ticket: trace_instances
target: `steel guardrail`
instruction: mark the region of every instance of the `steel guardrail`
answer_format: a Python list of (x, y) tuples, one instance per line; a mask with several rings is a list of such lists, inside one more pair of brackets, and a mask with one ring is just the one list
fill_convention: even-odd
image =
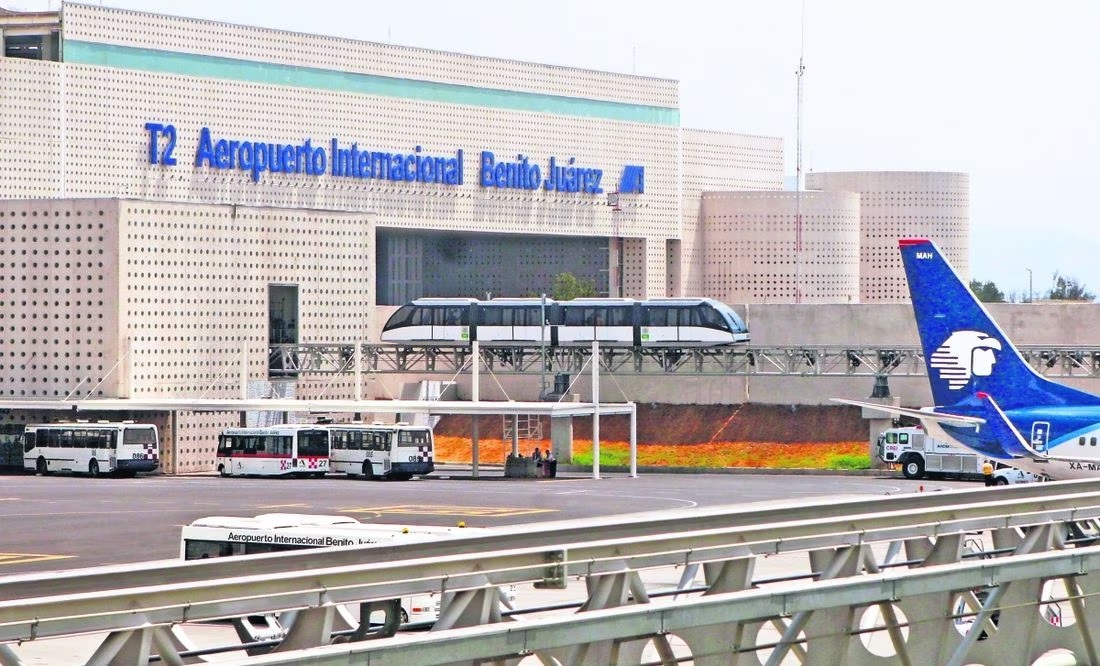
[(936, 534), (1100, 517), (1100, 481), (1068, 481), (1023, 486), (844, 500), (822, 504), (720, 507), (547, 523), (447, 541), (354, 549), (326, 549), (186, 562), (168, 561), (0, 578), (0, 642), (234, 616), (439, 591), (545, 580), (549, 576), (589, 575), (613, 570), (626, 560), (633, 568), (699, 562), (749, 554), (904, 538), (908, 535)]

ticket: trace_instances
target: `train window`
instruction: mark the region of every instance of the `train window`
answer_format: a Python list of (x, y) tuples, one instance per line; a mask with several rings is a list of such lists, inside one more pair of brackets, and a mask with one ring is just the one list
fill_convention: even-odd
[(408, 325), (413, 326), (418, 326), (431, 325), (432, 310), (428, 308), (417, 308), (412, 314)]
[(390, 318), (386, 324), (385, 329), (387, 330), (412, 325), (413, 314), (418, 310), (410, 305), (406, 305), (399, 308)]
[(694, 307), (703, 326), (710, 328), (726, 331), (730, 330), (728, 323), (722, 316), (720, 312), (711, 306), (705, 304)]
[(606, 324), (610, 326), (617, 326), (619, 327), (632, 325), (632, 319), (631, 315), (632, 309), (630, 306), (616, 306), (606, 308)]
[(642, 315), (642, 325), (660, 327), (667, 326), (668, 322), (669, 308), (662, 306), (643, 306)]
[(491, 326), (500, 326), (504, 325), (503, 318), (505, 308), (490, 306), (481, 306), (478, 315), (480, 325)]
[(541, 326), (541, 307), (525, 306), (517, 309), (517, 313), (518, 317), (522, 318), (522, 324), (518, 319), (516, 325), (533, 326)]
[(468, 307), (463, 307), (449, 306), (442, 309), (442, 317), (443, 325), (452, 326), (468, 325)]
[(567, 306), (563, 308), (563, 323), (567, 326), (579, 326), (584, 325), (584, 308), (576, 306)]

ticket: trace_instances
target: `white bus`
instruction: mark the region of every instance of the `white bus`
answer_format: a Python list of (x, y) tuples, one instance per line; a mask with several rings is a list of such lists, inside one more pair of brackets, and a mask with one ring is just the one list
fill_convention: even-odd
[(387, 424), (381, 423), (365, 424), (359, 423), (335, 424), (322, 426), (330, 432), (330, 451), (331, 470), (365, 478), (387, 478), (407, 480), (416, 475), (425, 475), (434, 472), (434, 442), (432, 428), (425, 426), (416, 426), (405, 423)]
[(216, 458), (216, 468), (221, 476), (324, 476), (328, 469), (329, 459), (328, 433), (323, 426), (313, 425), (288, 424), (254, 428), (229, 428), (220, 433)]
[[(199, 519), (182, 528), (180, 556), (187, 560), (288, 551), (319, 547), (350, 547), (376, 545), (392, 545), (466, 536), (480, 528), (425, 526), (408, 526), (372, 523), (361, 523), (353, 518), (342, 516), (273, 513), (249, 517), (234, 517), (216, 516)], [(402, 624), (433, 622), (439, 617), (440, 595), (432, 593), (400, 599), (400, 619)], [(516, 595), (512, 586), (501, 595), (503, 601), (509, 608)]]
[(26, 425), (23, 436), (23, 465), (25, 470), (33, 470), (43, 475), (53, 472), (85, 473), (91, 476), (116, 473), (126, 475), (155, 471), (159, 462), (159, 446), (156, 426), (127, 421), (123, 422), (72, 422)]

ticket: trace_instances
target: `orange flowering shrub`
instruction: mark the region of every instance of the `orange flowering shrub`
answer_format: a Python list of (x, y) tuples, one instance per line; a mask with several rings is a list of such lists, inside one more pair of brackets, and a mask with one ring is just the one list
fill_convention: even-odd
[[(713, 442), (702, 444), (638, 444), (637, 449), (638, 465), (645, 466), (716, 468), (729, 467), (836, 469), (866, 468), (870, 466), (869, 447), (866, 441), (786, 443), (764, 442)], [(440, 462), (467, 463), (473, 461), (470, 438), (438, 435), (435, 439), (435, 459)], [(503, 463), (511, 448), (511, 440), (479, 439), (479, 460), (488, 464)], [(629, 465), (629, 442), (601, 441), (601, 465)], [(575, 439), (572, 462), (576, 464), (592, 464), (592, 441)], [(520, 453), (528, 457), (536, 446), (546, 453), (550, 445), (548, 440), (537, 441), (523, 440), (520, 444)]]

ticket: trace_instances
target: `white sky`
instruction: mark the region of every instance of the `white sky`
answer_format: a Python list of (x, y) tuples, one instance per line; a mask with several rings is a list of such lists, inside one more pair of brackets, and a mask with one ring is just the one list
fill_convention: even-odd
[[(803, 148), (804, 171), (887, 170), (963, 171), (971, 176), (972, 278), (995, 281), (1005, 292), (1027, 293), (1030, 267), (1036, 295), (1049, 288), (1054, 271), (1076, 278), (1094, 292), (1100, 292), (1100, 215), (1090, 207), (1097, 177), (1088, 165), (1100, 151), (1100, 38), (1100, 1), (1054, 0), (1038, 3), (1019, 0), (805, 0)], [(339, 0), (87, 0), (93, 4), (489, 56), (679, 79), (682, 126), (783, 137), (792, 183), (796, 150), (796, 71), (800, 50), (802, 0), (569, 0), (489, 2), (422, 0), (348, 2)], [(32, 10), (58, 7), (58, 0), (0, 0), (0, 6)]]

